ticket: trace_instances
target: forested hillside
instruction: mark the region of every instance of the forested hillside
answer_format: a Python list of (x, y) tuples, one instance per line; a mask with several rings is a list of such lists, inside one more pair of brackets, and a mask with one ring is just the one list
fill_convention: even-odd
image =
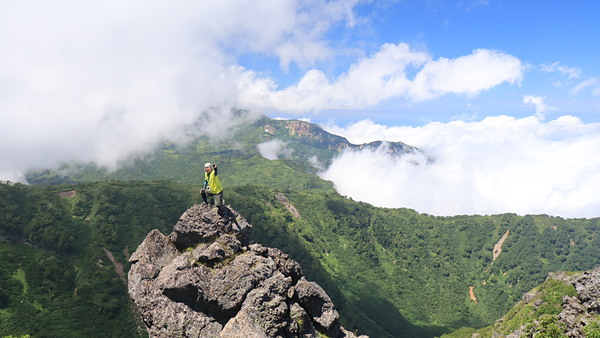
[[(336, 305), (345, 304), (341, 312), (362, 328), (370, 322), (378, 322), (382, 331), (373, 332), (374, 336), (397, 336), (399, 332), (412, 332), (419, 335), (426, 335), (433, 332), (450, 331), (462, 326), (483, 326), (500, 317), (518, 301), (524, 293), (542, 282), (549, 272), (561, 270), (585, 270), (600, 265), (600, 231), (599, 220), (569, 220), (546, 216), (519, 216), (515, 215), (436, 217), (417, 213), (413, 210), (374, 208), (367, 204), (354, 202), (334, 194), (310, 194), (286, 191), (286, 196), (299, 211), (301, 218), (293, 218), (271, 193), (252, 187), (236, 190), (244, 195), (271, 195), (272, 202), (251, 209), (264, 210), (265, 221), (258, 222), (251, 218), (256, 225), (268, 224), (268, 228), (256, 232), (257, 240), (279, 247), (300, 261), (304, 267), (314, 267), (314, 262), (303, 260), (308, 249), (311, 258), (316, 260), (318, 269), (323, 269), (334, 284), (330, 286), (343, 298)], [(497, 258), (493, 259), (494, 247), (508, 230), (508, 235)], [(302, 252), (294, 249), (296, 240), (302, 243)]]
[[(51, 337), (133, 337), (139, 335), (129, 305), (124, 276), (117, 273), (118, 267), (124, 265), (129, 252), (133, 252), (149, 229), (156, 228), (166, 231), (191, 202), (189, 190), (185, 187), (162, 183), (130, 184), (99, 183), (95, 184), (82, 184), (75, 187), (33, 187), (22, 185), (0, 185), (0, 298), (0, 336), (22, 334)], [(111, 263), (111, 254), (116, 264)]]
[[(285, 190), (255, 186), (243, 186), (226, 190), (225, 199), (254, 225), (254, 241), (283, 250), (300, 263), (307, 277), (318, 282), (334, 300), (344, 326), (377, 337), (409, 336), (428, 337), (455, 330), (462, 326), (484, 326), (499, 318), (519, 300), (523, 293), (540, 284), (549, 272), (561, 270), (587, 270), (600, 265), (600, 228), (598, 219), (567, 219), (545, 216), (520, 216), (514, 215), (434, 217), (406, 209), (377, 208), (347, 199), (333, 192)], [(120, 268), (127, 272), (127, 257), (154, 227), (167, 234), (184, 210), (199, 201), (198, 186), (162, 181), (147, 182), (106, 182), (51, 186), (0, 184), (0, 335), (23, 334), (69, 337), (93, 336), (98, 337), (143, 335), (137, 331)]]

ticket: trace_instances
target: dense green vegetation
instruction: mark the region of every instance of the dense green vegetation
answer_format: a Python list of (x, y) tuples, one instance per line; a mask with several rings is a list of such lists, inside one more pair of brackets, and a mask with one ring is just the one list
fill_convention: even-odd
[[(301, 262), (306, 269), (314, 267), (314, 262), (304, 259), (306, 252), (319, 263), (318, 269), (324, 269), (334, 285), (325, 284), (338, 298), (337, 304), (343, 314), (360, 328), (371, 327), (370, 323), (378, 323), (378, 331), (370, 331), (376, 337), (404, 335), (423, 336), (457, 329), (462, 326), (480, 327), (490, 323), (504, 314), (529, 290), (542, 282), (550, 271), (590, 269), (600, 264), (600, 220), (569, 220), (546, 216), (519, 216), (515, 215), (436, 217), (417, 213), (413, 210), (375, 208), (363, 203), (357, 203), (333, 193), (320, 194), (286, 191), (286, 195), (303, 216), (296, 220), (274, 198), (253, 209), (262, 210), (262, 220), (253, 222), (259, 230), (256, 235), (257, 240), (283, 249)], [(508, 229), (511, 233), (502, 247), (503, 251), (496, 260), (492, 260), (493, 247)], [(243, 195), (274, 195), (255, 186), (236, 190)], [(469, 297), (469, 287), (473, 287), (476, 302)], [(236, 205), (239, 210), (246, 209), (245, 205)], [(301, 243), (301, 251), (295, 248)]]
[[(375, 337), (411, 336), (428, 337), (452, 331), (464, 326), (484, 327), (503, 315), (529, 290), (543, 282), (548, 272), (562, 270), (586, 270), (600, 265), (600, 219), (567, 219), (545, 216), (520, 216), (514, 215), (435, 217), (406, 209), (375, 208), (365, 203), (358, 203), (326, 190), (284, 190), (251, 185), (226, 189), (225, 200), (255, 225), (254, 240), (264, 245), (280, 248), (302, 264), (305, 275), (324, 287), (337, 306), (344, 326)], [(127, 258), (152, 228), (168, 234), (179, 217), (190, 205), (199, 202), (197, 186), (166, 181), (140, 181), (136, 182), (106, 182), (51, 186), (0, 185), (0, 336), (29, 334), (33, 337), (128, 336), (141, 335), (131, 312), (125, 284), (107, 255), (108, 250), (127, 272)], [(283, 192), (300, 213), (301, 218), (295, 218), (275, 196), (277, 192)], [(493, 247), (507, 230), (511, 231), (497, 259), (492, 260)], [(468, 296), (471, 286), (477, 302)]]
[(137, 183), (131, 184), (99, 183), (77, 185), (74, 197), (61, 197), (60, 192), (70, 191), (71, 187), (50, 186), (32, 187), (19, 184), (0, 186), (0, 336), (29, 334), (33, 337), (131, 337), (140, 336), (131, 311), (125, 283), (117, 273), (105, 250), (111, 251), (118, 263), (126, 265), (126, 256), (136, 248), (150, 228), (158, 228), (166, 233), (191, 201), (189, 187), (167, 185), (163, 183)]
[[(562, 305), (564, 296), (575, 297), (577, 293), (573, 285), (554, 279), (549, 279), (531, 291), (534, 296), (529, 298), (527, 302), (520, 302), (499, 320), (492, 325), (480, 329), (468, 328), (463, 328), (452, 333), (442, 336), (445, 338), (453, 338), (470, 337), (474, 334), (478, 334), (483, 337), (501, 336), (505, 336), (519, 329), (523, 331), (529, 337), (538, 337), (557, 338), (568, 337), (565, 333), (565, 324), (559, 321), (558, 314), (563, 310)], [(600, 315), (583, 329), (586, 338), (600, 337)]]

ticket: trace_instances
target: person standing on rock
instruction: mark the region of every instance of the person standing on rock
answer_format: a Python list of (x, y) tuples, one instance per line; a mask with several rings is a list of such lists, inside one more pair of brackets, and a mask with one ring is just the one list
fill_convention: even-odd
[(204, 202), (208, 204), (208, 197), (212, 198), (211, 204), (213, 203), (221, 210), (223, 207), (223, 189), (218, 176), (217, 164), (206, 163), (204, 166), (204, 180), (203, 187), (200, 192), (201, 195)]

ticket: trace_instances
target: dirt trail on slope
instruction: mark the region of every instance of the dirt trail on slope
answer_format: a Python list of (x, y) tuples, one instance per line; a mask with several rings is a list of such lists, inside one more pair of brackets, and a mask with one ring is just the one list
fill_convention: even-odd
[(115, 271), (123, 282), (127, 283), (124, 272), (123, 265), (114, 258), (114, 256), (111, 251), (105, 248), (103, 248), (104, 251), (112, 263), (114, 267)]
[(300, 214), (294, 206), (283, 193), (281, 193), (277, 192), (276, 197), (288, 210), (295, 218), (301, 218)]
[(477, 304), (477, 299), (474, 292), (474, 286), (470, 286), (469, 289), (469, 295), (471, 300), (474, 301), (475, 304)]
[(495, 245), (493, 249), (493, 260), (494, 260), (501, 254), (502, 250), (502, 246), (505, 241), (510, 233), (510, 232), (511, 231), (507, 230), (502, 237)]

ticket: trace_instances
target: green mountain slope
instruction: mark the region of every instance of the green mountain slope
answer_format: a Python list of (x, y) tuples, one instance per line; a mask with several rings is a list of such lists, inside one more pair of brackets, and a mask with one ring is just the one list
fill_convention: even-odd
[[(420, 214), (408, 209), (382, 209), (351, 201), (334, 194), (318, 195), (290, 191), (285, 193), (302, 217), (293, 219), (284, 211), (279, 232), (259, 231), (257, 235), (263, 241), (293, 252), (288, 240), (280, 235), (291, 233), (317, 258), (347, 299), (359, 300), (367, 295), (379, 298), (398, 310), (400, 314), (412, 324), (437, 327), (431, 330), (453, 330), (461, 326), (480, 326), (488, 324), (502, 315), (527, 291), (542, 282), (549, 271), (590, 269), (600, 264), (600, 233), (599, 220), (569, 220), (546, 216), (519, 216), (515, 215), (436, 217)], [(386, 322), (388, 333), (399, 332), (399, 328), (389, 324), (389, 313), (384, 306), (359, 305), (351, 307), (356, 313), (353, 319), (357, 322), (367, 319)], [(494, 261), (493, 249), (508, 229), (510, 233), (502, 245), (502, 252)], [(259, 207), (270, 213), (272, 208), (266, 204)], [(476, 300), (469, 298), (471, 289)]]
[[(527, 293), (508, 313), (491, 325), (480, 329), (462, 328), (450, 334), (443, 335), (444, 338), (460, 337), (503, 337), (516, 332), (524, 336), (547, 337), (584, 337), (593, 338), (600, 337), (600, 315), (591, 302), (587, 304), (582, 303), (580, 299), (589, 300), (589, 291), (593, 293), (598, 289), (597, 270), (577, 273), (551, 273), (543, 283)], [(584, 283), (588, 281), (595, 283), (590, 287)]]
[[(228, 137), (214, 138), (201, 134), (191, 137), (187, 143), (181, 144), (165, 142), (152, 152), (134, 158), (120, 166), (117, 170), (111, 171), (93, 164), (64, 164), (57, 170), (43, 169), (29, 172), (26, 177), (31, 184), (54, 184), (93, 181), (118, 180), (169, 180), (185, 183), (198, 184), (202, 178), (203, 172), (202, 167), (205, 162), (218, 163), (220, 172), (227, 180), (228, 186), (261, 185), (283, 189), (313, 189), (327, 191), (332, 191), (332, 184), (315, 176), (317, 170), (315, 166), (327, 167), (333, 158), (345, 149), (377, 148), (383, 144), (379, 142), (359, 145), (352, 144), (342, 137), (328, 133), (318, 126), (304, 121), (271, 119), (264, 116), (252, 120), (245, 112), (239, 112), (239, 123), (234, 129), (222, 132)], [(277, 160), (270, 160), (263, 157), (257, 147), (261, 143), (278, 140), (285, 149), (286, 155)], [(418, 151), (418, 149), (399, 142), (385, 143), (386, 151), (396, 154)]]
[[(567, 219), (545, 216), (519, 216), (515, 215), (434, 217), (406, 209), (377, 208), (347, 199), (331, 191), (275, 189), (258, 186), (241, 186), (227, 188), (225, 199), (255, 226), (254, 241), (281, 249), (301, 264), (306, 276), (320, 284), (334, 300), (344, 326), (375, 337), (430, 337), (453, 331), (464, 326), (482, 327), (490, 324), (509, 310), (525, 292), (542, 283), (548, 272), (563, 270), (587, 270), (600, 265), (600, 219)], [(125, 284), (119, 275), (119, 263), (127, 273), (127, 258), (152, 228), (168, 234), (183, 211), (199, 201), (198, 186), (167, 181), (105, 182), (55, 186), (0, 185), (0, 335), (30, 334), (41, 336), (44, 331), (53, 336), (135, 336), (139, 334), (127, 297)], [(494, 248), (508, 231), (499, 254), (494, 260)]]
[[(130, 307), (123, 274), (115, 272), (125, 263), (129, 250), (133, 251), (150, 228), (168, 230), (190, 201), (190, 195), (185, 187), (156, 183), (119, 185), (114, 183), (99, 183), (91, 185), (78, 185), (75, 190), (62, 190), (59, 186), (33, 187), (21, 185), (0, 185), (0, 310), (0, 336), (23, 334), (29, 334), (33, 337), (131, 337), (142, 336), (137, 330)], [(111, 254), (115, 260), (114, 265), (110, 258)]]

